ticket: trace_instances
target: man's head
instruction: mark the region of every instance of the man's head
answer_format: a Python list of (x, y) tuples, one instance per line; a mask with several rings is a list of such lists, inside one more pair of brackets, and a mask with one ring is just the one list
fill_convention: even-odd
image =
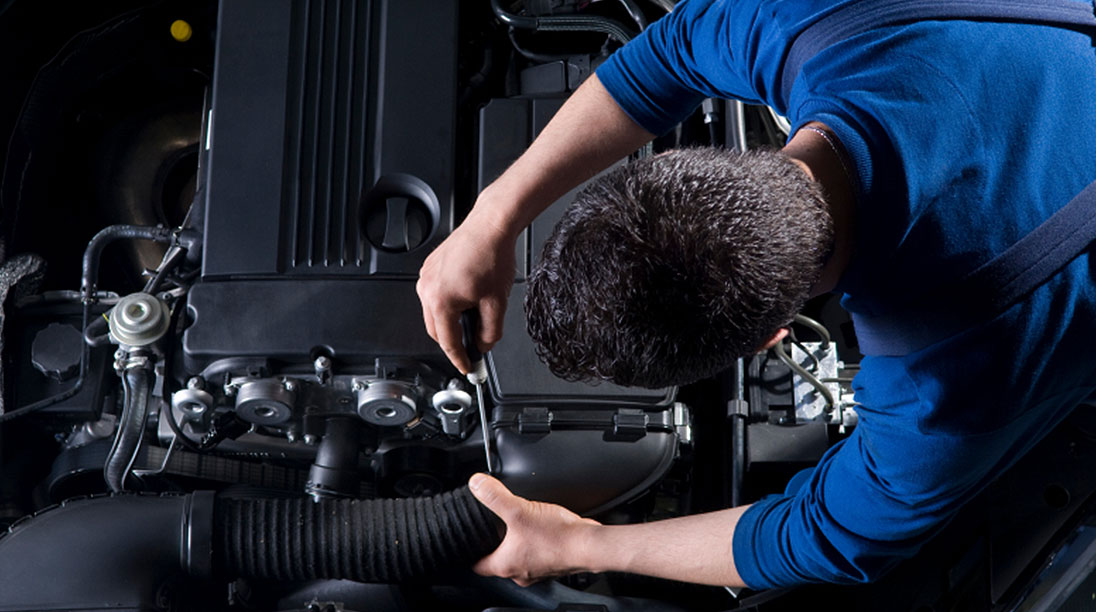
[(553, 373), (566, 379), (607, 379), (619, 384), (654, 388), (700, 380), (729, 366), (733, 360), (758, 349), (803, 306), (831, 251), (834, 226), (818, 186), (787, 155), (769, 150), (743, 153), (699, 148), (674, 151), (622, 166), (591, 184), (579, 195), (546, 242), (541, 261), (531, 277), (525, 301), (528, 330)]

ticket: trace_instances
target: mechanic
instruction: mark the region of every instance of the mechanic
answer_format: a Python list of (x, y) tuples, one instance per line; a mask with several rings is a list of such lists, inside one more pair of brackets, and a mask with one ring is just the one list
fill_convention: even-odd
[[(460, 346), (459, 312), (479, 307), (483, 350), (499, 340), (518, 234), (540, 211), (575, 186), (679, 122), (706, 96), (767, 104), (791, 120), (794, 135), (778, 153), (671, 152), (610, 173), (579, 197), (547, 244), (526, 302), (530, 330), (558, 375), (602, 377), (628, 383), (685, 383), (730, 365), (732, 358), (778, 341), (795, 308), (809, 296), (836, 290), (853, 318), (865, 357), (854, 383), (861, 424), (847, 440), (831, 449), (799, 489), (742, 507), (641, 525), (603, 526), (554, 505), (518, 499), (494, 478), (476, 474), (470, 483), (477, 497), (507, 523), (503, 544), (475, 567), (481, 573), (513, 578), (521, 584), (574, 571), (624, 571), (700, 583), (761, 588), (821, 581), (844, 583), (870, 581), (919, 549), (968, 501), (1096, 390), (1096, 361), (1086, 356), (1096, 332), (1096, 286), (1090, 254), (1081, 253), (1036, 287), (995, 311), (981, 312), (962, 284), (967, 275), (1024, 238), (1096, 179), (1096, 57), (1091, 32), (1028, 23), (930, 19), (872, 28), (834, 41), (804, 63), (791, 84), (781, 81), (787, 49), (800, 32), (832, 11), (818, 3), (688, 0), (614, 55), (572, 96), (529, 149), (479, 197), (467, 219), (424, 263), (418, 288), (427, 330), (462, 372), (469, 366)], [(913, 339), (896, 349), (890, 337)]]

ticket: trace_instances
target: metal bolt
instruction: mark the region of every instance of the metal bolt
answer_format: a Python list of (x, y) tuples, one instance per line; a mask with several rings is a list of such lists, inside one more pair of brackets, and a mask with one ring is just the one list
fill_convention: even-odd
[(314, 360), (314, 366), (317, 370), (321, 370), (325, 371), (330, 369), (331, 365), (331, 360), (327, 356), (321, 355)]
[(355, 392), (363, 391), (366, 387), (365, 383), (358, 380), (354, 380), (352, 386), (352, 390)]
[(203, 378), (196, 376), (188, 379), (187, 384), (188, 389), (196, 390), (200, 390), (204, 389), (205, 384)]
[(283, 380), (283, 385), (286, 390), (292, 392), (296, 391), (297, 387), (297, 382), (291, 379), (287, 378)]
[(303, 439), (306, 445), (314, 445), (318, 443), (318, 437), (312, 434), (306, 434)]
[(290, 442), (295, 442), (298, 438), (298, 431), (293, 428), (286, 430), (286, 439)]

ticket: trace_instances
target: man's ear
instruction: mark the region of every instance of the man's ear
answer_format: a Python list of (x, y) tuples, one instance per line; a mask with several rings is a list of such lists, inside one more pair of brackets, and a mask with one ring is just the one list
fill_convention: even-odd
[(758, 350), (757, 352), (761, 352), (770, 349), (787, 336), (789, 332), (787, 328), (780, 328), (774, 333), (772, 337), (765, 342)]

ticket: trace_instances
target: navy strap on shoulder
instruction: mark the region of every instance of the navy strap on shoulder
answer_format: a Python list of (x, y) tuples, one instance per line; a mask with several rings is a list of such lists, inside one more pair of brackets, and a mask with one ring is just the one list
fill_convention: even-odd
[(891, 356), (904, 355), (918, 350), (1001, 313), (1033, 291), (1096, 242), (1096, 181), (1043, 223), (995, 258), (954, 282), (948, 283), (915, 300), (907, 308), (877, 316), (852, 315), (858, 341), (863, 354)]
[(787, 103), (793, 84), (805, 62), (827, 47), (871, 29), (925, 20), (966, 20), (1035, 23), (1096, 32), (1096, 2), (1080, 2), (1076, 0), (860, 0), (840, 6), (806, 28), (793, 39), (784, 63), (781, 79), (781, 95)]
[[(852, 315), (862, 353), (874, 355), (903, 355), (922, 349), (969, 326), (998, 315), (1033, 291), (1096, 242), (1096, 182), (1093, 182), (1065, 206), (1034, 230), (998, 256), (962, 278), (923, 295), (901, 310), (878, 316)], [(871, 29), (925, 20), (962, 20), (1034, 23), (1079, 30), (1096, 34), (1096, 2), (1080, 2), (1076, 0), (860, 0), (840, 5), (797, 35), (790, 45), (781, 76), (781, 94), (786, 101), (803, 64), (827, 47)]]

